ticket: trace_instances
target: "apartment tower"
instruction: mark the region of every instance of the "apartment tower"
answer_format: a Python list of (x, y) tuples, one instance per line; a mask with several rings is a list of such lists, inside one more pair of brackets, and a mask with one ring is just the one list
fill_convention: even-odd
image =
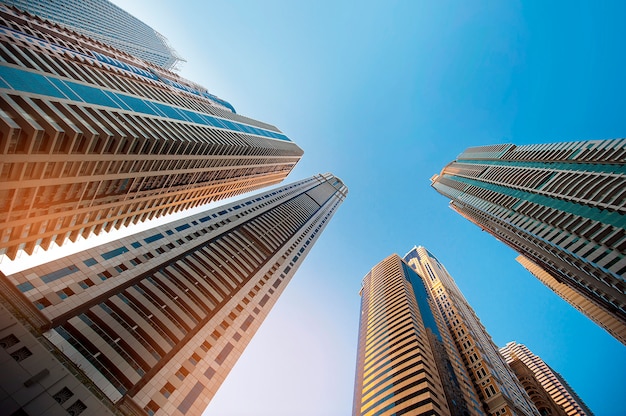
[(536, 414), (535, 408), (509, 367), (500, 355), (497, 347), (449, 273), (436, 257), (423, 247), (414, 247), (403, 259), (422, 276), (435, 307), (441, 314), (442, 320), (457, 349), (470, 381), (477, 393), (485, 413), (489, 415), (513, 415)]
[(504, 357), (513, 370), (540, 412), (548, 415), (585, 416), (594, 415), (591, 411), (563, 378), (551, 368), (539, 357), (531, 352), (525, 345), (514, 342), (508, 342), (505, 347), (500, 348), (500, 352)]
[(49, 415), (66, 410), (77, 401), (92, 414), (171, 415), (200, 415), (346, 196), (348, 190), (339, 179), (328, 173), (296, 182), (39, 266), (0, 279), (3, 287), (2, 306), (8, 310), (0, 330), (0, 359), (7, 364), (0, 390), (0, 404), (9, 414), (20, 409), (28, 414), (35, 409), (44, 409)]
[(620, 341), (626, 345), (626, 186), (626, 139), (615, 139), (518, 146), (507, 144), (469, 148), (432, 178), (432, 186), (443, 195), (451, 199), (450, 207), (521, 254), (519, 261), (545, 284)]
[[(364, 278), (361, 293), (361, 310), (353, 411), (353, 415), (396, 415), (409, 414), (432, 415), (536, 415), (536, 411), (471, 309), (444, 268), (422, 247), (413, 250), (403, 259), (394, 254), (374, 267)], [(442, 304), (437, 303), (435, 293)]]
[(20, 248), (30, 255), (37, 246), (47, 249), (53, 242), (57, 244), (153, 218), (278, 183), (286, 177), (301, 157), (303, 151), (275, 127), (237, 114), (230, 104), (210, 94), (202, 87), (157, 66), (51, 22), (0, 4), (0, 252), (13, 260)]
[(131, 55), (168, 70), (174, 69), (178, 63), (184, 60), (170, 47), (165, 37), (143, 22), (109, 1), (101, 0), (0, 0), (0, 2), (9, 5), (59, 24), (88, 37), (114, 47)]

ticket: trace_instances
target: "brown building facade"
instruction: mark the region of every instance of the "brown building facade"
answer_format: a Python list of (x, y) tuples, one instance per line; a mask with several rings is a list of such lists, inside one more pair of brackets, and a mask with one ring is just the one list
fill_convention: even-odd
[[(114, 413), (128, 415), (197, 415), (201, 414), (347, 195), (347, 187), (330, 173), (309, 178), (142, 232), (8, 276), (0, 275), (4, 295), (0, 299), (14, 318), (0, 329), (0, 337), (14, 340), (3, 357), (14, 373), (0, 376), (0, 401), (10, 412), (35, 408), (60, 409), (49, 399), (66, 386), (95, 416), (102, 405)], [(39, 341), (21, 337), (23, 333), (35, 334)], [(65, 365), (51, 365), (50, 354)], [(23, 348), (23, 355), (11, 358), (15, 351)], [(35, 376), (36, 383), (24, 384)], [(79, 394), (92, 391), (86, 398)]]
[(55, 24), (0, 4), (0, 253), (14, 259), (19, 249), (31, 254), (36, 246), (47, 249), (53, 242), (57, 244), (157, 217), (274, 184), (285, 178), (301, 157), (303, 151), (275, 127), (237, 114), (229, 104), (208, 93), (204, 88), (173, 73)]
[(361, 311), (353, 408), (353, 415), (507, 415), (538, 415), (537, 411), (469, 305), (441, 264), (424, 247), (416, 247), (402, 259), (396, 255), (388, 257), (373, 268), (364, 278), (361, 293)]

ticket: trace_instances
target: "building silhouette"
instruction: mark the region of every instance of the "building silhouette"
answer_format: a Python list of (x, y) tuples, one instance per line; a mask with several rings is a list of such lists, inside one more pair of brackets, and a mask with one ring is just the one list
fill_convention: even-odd
[(283, 180), (301, 158), (302, 150), (275, 127), (237, 114), (230, 104), (210, 94), (203, 88), (172, 73), (92, 39), (49, 22), (0, 4), (0, 206), (0, 253), (14, 259), (20, 249), (29, 254), (38, 246), (47, 249), (53, 242), (57, 244), (142, 221), (275, 184)]
[(462, 415), (534, 415), (538, 413), (478, 319), (443, 266), (424, 247), (416, 247), (403, 258), (394, 254), (376, 265), (364, 278), (361, 293), (361, 309), (353, 410), (353, 415), (399, 415), (403, 414)]
[(142, 21), (107, 0), (1, 0), (1, 2), (32, 14), (62, 25), (70, 29), (165, 69), (172, 70), (183, 60), (169, 45), (166, 38)]
[(542, 415), (594, 415), (591, 411), (563, 378), (553, 370), (539, 357), (531, 352), (525, 345), (514, 342), (510, 342), (500, 349), (500, 352), (505, 358), (526, 390), (532, 400)]
[(1, 276), (3, 317), (0, 333), (0, 352), (4, 371), (0, 386), (2, 409), (10, 414), (14, 412), (60, 414), (78, 401), (80, 408), (90, 409), (88, 414), (175, 415), (200, 415), (346, 196), (348, 190), (339, 179), (330, 174), (315, 176), (142, 232), (8, 276)]
[(626, 345), (626, 215), (626, 139), (617, 139), (518, 146), (509, 144), (469, 148), (432, 178), (432, 186), (443, 195), (451, 199), (450, 207), (521, 254), (519, 261), (545, 284), (620, 341)]

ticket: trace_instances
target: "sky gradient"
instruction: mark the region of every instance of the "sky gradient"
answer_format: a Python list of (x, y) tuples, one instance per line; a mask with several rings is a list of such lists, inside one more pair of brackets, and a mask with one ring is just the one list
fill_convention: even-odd
[(626, 385), (626, 348), (546, 288), (515, 261), (516, 253), (448, 208), (448, 201), (431, 188), (429, 179), (469, 146), (511, 142), (521, 144), (625, 137), (626, 54), (624, 54), (626, 1), (579, 2), (455, 1), (231, 1), (117, 0), (113, 1), (163, 34), (185, 60), (181, 74), (231, 103), (240, 114), (274, 124), (305, 150), (305, 155), (285, 183), (323, 172), (333, 172), (349, 186), (349, 195), (208, 408), (207, 416), (342, 416), (351, 412), (356, 353), (361, 279), (377, 263), (394, 252), (402, 256), (415, 245), (424, 245), (445, 265), (499, 347), (514, 340), (525, 345), (560, 373), (597, 415), (624, 415), (624, 389)]

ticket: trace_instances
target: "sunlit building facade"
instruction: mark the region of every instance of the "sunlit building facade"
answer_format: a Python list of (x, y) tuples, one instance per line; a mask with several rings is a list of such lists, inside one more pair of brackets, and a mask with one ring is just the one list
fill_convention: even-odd
[(470, 381), (477, 393), (485, 413), (491, 415), (527, 415), (536, 414), (536, 410), (510, 368), (504, 361), (490, 336), (450, 275), (442, 264), (425, 247), (414, 247), (403, 259), (421, 275), (437, 310), (441, 313), (442, 320), (453, 341), (465, 367)]
[(535, 409), (481, 324), (446, 271), (426, 249), (419, 247), (408, 253), (403, 260), (397, 255), (392, 255), (374, 267), (364, 278), (361, 293), (361, 311), (353, 409), (353, 415), (484, 415), (537, 415)]
[(236, 114), (230, 104), (210, 94), (200, 86), (130, 55), (36, 17), (26, 15), (0, 4), (0, 253), (13, 259), (21, 249), (30, 255), (37, 246), (47, 249), (53, 242), (57, 244), (128, 225), (278, 183), (285, 178), (302, 156), (302, 150), (274, 126)]
[(114, 4), (107, 0), (0, 0), (0, 2), (16, 7), (22, 10), (60, 24), (75, 31), (151, 63), (169, 70), (173, 69), (182, 59), (169, 45), (166, 38), (146, 24)]
[(626, 139), (615, 139), (518, 146), (507, 144), (469, 148), (432, 178), (432, 186), (443, 195), (451, 199), (450, 207), (521, 254), (520, 262), (550, 288), (626, 345), (626, 210)]
[[(2, 278), (2, 303), (16, 318), (0, 327), (0, 344), (6, 352), (3, 358), (16, 374), (4, 374), (0, 392), (11, 392), (0, 400), (7, 412), (46, 408), (49, 415), (78, 401), (93, 414), (100, 414), (99, 406), (118, 414), (145, 415), (200, 415), (346, 196), (347, 188), (338, 178), (326, 173), (312, 177), (139, 233), (39, 266)], [(70, 399), (61, 403), (56, 397), (64, 387)], [(36, 333), (37, 340), (21, 336)], [(26, 325), (28, 330), (17, 331)]]
[(542, 415), (550, 415), (585, 416), (594, 415), (591, 411), (563, 378), (551, 368), (539, 357), (531, 352), (525, 345), (514, 342), (510, 342), (499, 350), (511, 367)]

